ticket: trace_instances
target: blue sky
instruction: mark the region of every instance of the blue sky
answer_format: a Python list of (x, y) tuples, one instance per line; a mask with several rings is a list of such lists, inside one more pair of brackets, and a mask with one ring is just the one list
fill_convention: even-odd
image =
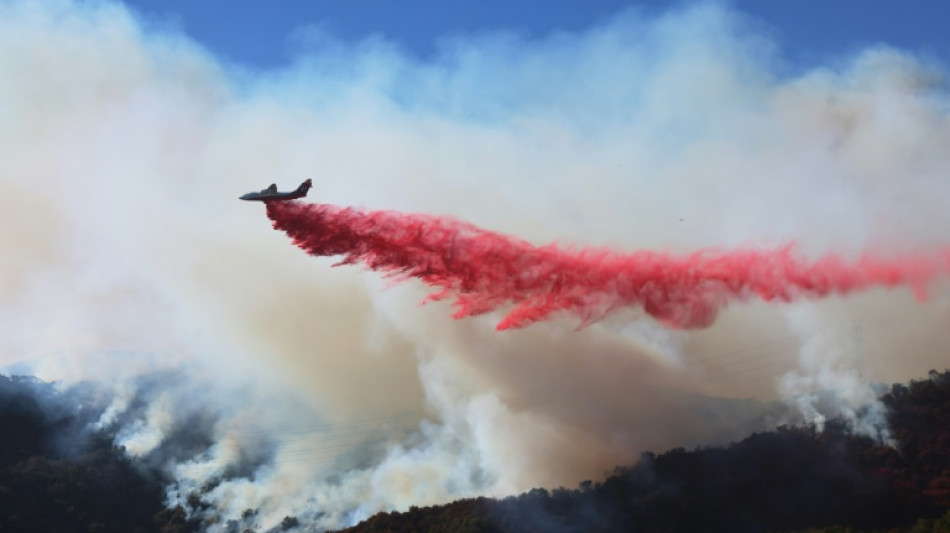
[[(661, 12), (690, 2), (602, 0), (525, 0), (516, 2), (497, 0), (286, 0), (277, 2), (216, 0), (124, 0), (129, 5), (162, 25), (176, 27), (218, 56), (241, 64), (264, 69), (287, 65), (295, 52), (295, 37), (308, 28), (316, 28), (346, 42), (356, 42), (371, 36), (380, 36), (423, 59), (436, 51), (440, 38), (505, 30), (533, 39), (557, 31), (577, 31), (597, 24), (625, 9), (635, 8), (648, 13)], [(907, 2), (880, 0), (735, 0), (727, 3), (756, 20), (775, 39), (787, 61), (804, 66), (831, 60), (865, 46), (880, 43), (938, 58), (945, 63), (950, 59), (950, 2), (943, 0), (918, 0)]]

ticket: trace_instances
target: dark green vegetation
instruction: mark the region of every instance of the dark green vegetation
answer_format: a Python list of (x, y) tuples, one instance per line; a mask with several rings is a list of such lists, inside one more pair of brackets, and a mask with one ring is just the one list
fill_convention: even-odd
[(181, 510), (167, 510), (164, 506), (164, 479), (132, 462), (122, 449), (112, 445), (114, 435), (88, 429), (101, 413), (91, 394), (78, 388), (61, 394), (50, 385), (31, 378), (0, 376), (0, 532), (138, 532), (159, 531), (168, 533), (194, 530), (185, 520)]
[(644, 454), (635, 466), (618, 468), (601, 483), (583, 482), (578, 489), (535, 490), (501, 500), (478, 498), (425, 508), (412, 507), (407, 513), (381, 513), (346, 531), (353, 533), (412, 532), (633, 532), (656, 533), (817, 531), (826, 532), (886, 531), (927, 532), (948, 531), (950, 500), (950, 373), (931, 372), (928, 379), (895, 386), (883, 397), (896, 447), (883, 446), (865, 437), (852, 434), (843, 422), (828, 423), (823, 431), (805, 428), (781, 428), (772, 432), (756, 434), (726, 448), (710, 448), (691, 451), (676, 448), (661, 455)]
[[(928, 379), (892, 387), (883, 397), (895, 446), (891, 448), (852, 433), (844, 423), (828, 423), (823, 431), (789, 427), (753, 435), (728, 447), (693, 450), (674, 449), (658, 456), (647, 452), (634, 466), (618, 468), (602, 482), (585, 482), (575, 489), (535, 490), (501, 500), (478, 498), (398, 513), (381, 513), (347, 531), (356, 532), (665, 532), (923, 533), (950, 531), (950, 373), (931, 372)], [(163, 462), (133, 460), (116, 445), (112, 430), (90, 430), (111, 399), (98, 397), (94, 389), (78, 387), (59, 393), (53, 386), (27, 377), (0, 378), (0, 531), (194, 532), (214, 523), (213, 512), (202, 519), (188, 519), (184, 508), (164, 509), (164, 490), (170, 481), (149, 465)], [(210, 443), (204, 435), (184, 433), (171, 439), (179, 449), (159, 449), (157, 457), (186, 457)], [(253, 526), (254, 510), (248, 509), (246, 520), (222, 525), (234, 531)], [(291, 516), (273, 530), (309, 530)], [(199, 514), (209, 510), (197, 494), (189, 499), (188, 507)]]
[(895, 527), (887, 529), (877, 529), (869, 532), (865, 532), (851, 527), (841, 526), (832, 526), (824, 528), (811, 528), (804, 530), (797, 531), (791, 533), (946, 533), (950, 532), (950, 510), (940, 517), (933, 519), (921, 519), (911, 526), (899, 527)]

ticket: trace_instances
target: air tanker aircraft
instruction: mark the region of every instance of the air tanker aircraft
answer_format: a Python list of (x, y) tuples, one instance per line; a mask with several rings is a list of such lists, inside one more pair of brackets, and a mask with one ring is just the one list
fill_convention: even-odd
[(271, 184), (269, 187), (258, 192), (251, 192), (243, 195), (238, 199), (249, 201), (278, 201), (291, 200), (305, 197), (312, 186), (311, 179), (306, 179), (295, 191), (283, 192), (278, 192), (276, 184)]

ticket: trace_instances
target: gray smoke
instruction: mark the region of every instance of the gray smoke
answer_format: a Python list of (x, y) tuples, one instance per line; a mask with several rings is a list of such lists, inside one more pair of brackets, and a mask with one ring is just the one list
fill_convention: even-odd
[(306, 256), (271, 229), (260, 207), (236, 201), (238, 195), (276, 182), (284, 189), (312, 177), (316, 201), (446, 214), (533, 240), (686, 251), (702, 246), (770, 246), (794, 240), (808, 253), (903, 252), (947, 243), (950, 143), (945, 66), (887, 47), (872, 47), (834, 63), (791, 75), (758, 24), (727, 8), (704, 4), (650, 17), (627, 11), (598, 27), (531, 40), (508, 34), (448, 38), (431, 61), (408, 57), (382, 38), (351, 45), (325, 35), (307, 40), (293, 66), (270, 72), (246, 71), (220, 62), (188, 39), (113, 3), (0, 2), (0, 281), (0, 365), (66, 384), (94, 380), (115, 393), (96, 426), (117, 429), (117, 443), (175, 476), (167, 497), (224, 528), (228, 520), (252, 520), (266, 529), (290, 514), (319, 527), (347, 525), (375, 513), (476, 495), (504, 495), (538, 486), (574, 485), (636, 458), (642, 450), (723, 442), (783, 421), (849, 416), (862, 431), (888, 438), (870, 382), (905, 380), (946, 365), (948, 287), (936, 286), (924, 303), (903, 289), (790, 305), (749, 304), (731, 307), (712, 328), (696, 332), (668, 331), (634, 311), (580, 331), (567, 319), (498, 334), (493, 316), (453, 322), (444, 304), (418, 305), (426, 290), (412, 282), (392, 287), (375, 275)]

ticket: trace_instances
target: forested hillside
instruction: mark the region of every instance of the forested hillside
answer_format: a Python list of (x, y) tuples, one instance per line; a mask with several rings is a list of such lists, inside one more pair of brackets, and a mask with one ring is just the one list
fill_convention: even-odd
[(867, 531), (897, 528), (907, 531), (946, 531), (950, 517), (938, 518), (950, 508), (950, 372), (931, 372), (929, 378), (893, 387), (883, 397), (896, 447), (885, 446), (851, 432), (845, 424), (833, 421), (823, 429), (781, 427), (775, 431), (756, 434), (728, 447), (692, 450), (676, 449), (657, 455), (646, 452), (634, 466), (618, 468), (602, 482), (584, 482), (576, 489), (535, 490), (501, 500), (479, 498), (438, 506), (412, 509), (405, 513), (381, 513), (346, 531), (353, 533), (386, 532), (600, 532), (633, 531), (646, 533), (695, 532), (753, 533), (828, 528), (821, 531)]
[(195, 530), (194, 524), (186, 522), (182, 509), (170, 510), (164, 508), (164, 481), (154, 472), (134, 463), (123, 450), (112, 444), (113, 435), (89, 427), (102, 412), (80, 388), (63, 393), (57, 392), (52, 385), (31, 378), (0, 376), (0, 523), (0, 532), (139, 532), (160, 531), (169, 533)]
[[(381, 513), (346, 531), (357, 532), (730, 532), (812, 531), (816, 532), (899, 531), (912, 533), (948, 531), (950, 512), (950, 372), (931, 372), (929, 378), (893, 387), (883, 397), (895, 446), (889, 447), (852, 433), (844, 423), (832, 422), (822, 429), (783, 427), (770, 432), (756, 434), (730, 446), (692, 450), (674, 449), (661, 454), (645, 453), (635, 465), (617, 468), (601, 482), (584, 481), (575, 489), (536, 490), (499, 500), (476, 498), (433, 507), (414, 507), (404, 513)], [(108, 431), (91, 429), (102, 412), (102, 402), (97, 403), (80, 388), (58, 393), (51, 385), (29, 378), (0, 376), (0, 527), (0, 531), (194, 531), (214, 523), (189, 520), (183, 508), (165, 509), (162, 475), (129, 457)], [(275, 530), (305, 530), (306, 526), (289, 516)]]

